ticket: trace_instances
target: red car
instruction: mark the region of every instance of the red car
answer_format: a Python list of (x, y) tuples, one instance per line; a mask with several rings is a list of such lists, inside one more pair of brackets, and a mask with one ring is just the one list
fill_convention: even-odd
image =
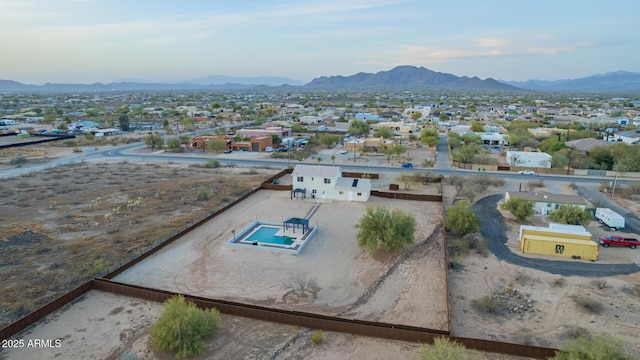
[(625, 238), (621, 236), (615, 235), (607, 235), (609, 236), (599, 238), (599, 242), (603, 247), (616, 246), (626, 246), (634, 250), (640, 243), (637, 239), (633, 238)]

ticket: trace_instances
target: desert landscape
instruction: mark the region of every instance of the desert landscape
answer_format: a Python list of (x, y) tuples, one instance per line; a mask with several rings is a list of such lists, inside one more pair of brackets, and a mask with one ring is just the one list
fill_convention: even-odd
[[(602, 278), (563, 277), (504, 263), (490, 253), (471, 252), (448, 272), (450, 289), (446, 289), (445, 251), (440, 204), (372, 198), (368, 203), (325, 202), (309, 222), (320, 230), (299, 256), (252, 249), (229, 248), (225, 241), (254, 220), (277, 221), (306, 214), (316, 200), (290, 200), (288, 192), (262, 190), (113, 280), (191, 294), (350, 318), (447, 329), (446, 298), (451, 306), (451, 329), (452, 335), (552, 347), (584, 333), (615, 335), (625, 340), (631, 352), (638, 354), (632, 343), (640, 327), (639, 312), (640, 274)], [(10, 291), (2, 296), (2, 313), (5, 323), (64, 292), (89, 277), (133, 257), (148, 246), (227, 203), (278, 171), (271, 169), (225, 167), (208, 169), (182, 163), (118, 161), (100, 162), (86, 161), (4, 180), (1, 186), (4, 194), (12, 194), (3, 205), (3, 239), (2, 286)], [(60, 349), (17, 349), (0, 351), (1, 359), (21, 359), (27, 357), (85, 359), (87, 354), (104, 359), (116, 359), (129, 355), (147, 359), (168, 359), (167, 355), (155, 353), (150, 347), (148, 331), (161, 312), (160, 304), (93, 291), (22, 333), (22, 338), (61, 339)], [(311, 330), (223, 315), (220, 333), (209, 343), (202, 357), (296, 359), (412, 358), (420, 345), (327, 332), (319, 346), (310, 341)], [(400, 207), (417, 215), (416, 244), (402, 253), (370, 255), (356, 247), (354, 224), (368, 206)], [(300, 300), (284, 284), (296, 274), (316, 281), (313, 295)], [(640, 262), (637, 253), (626, 249), (601, 249), (603, 263)], [(501, 212), (509, 229), (510, 248), (518, 253), (516, 237), (518, 223), (507, 213)], [(382, 174), (373, 186), (385, 190), (391, 182), (398, 182), (397, 174)], [(435, 186), (416, 184), (404, 192), (437, 194)], [(489, 297), (501, 303), (492, 310), (477, 305)], [(506, 359), (510, 357), (486, 353), (486, 359)], [(588, 306), (596, 303), (601, 305), (595, 314)], [(452, 189), (445, 185), (445, 196), (452, 197)], [(508, 183), (501, 191), (516, 186)], [(292, 181), (284, 176), (283, 185)]]

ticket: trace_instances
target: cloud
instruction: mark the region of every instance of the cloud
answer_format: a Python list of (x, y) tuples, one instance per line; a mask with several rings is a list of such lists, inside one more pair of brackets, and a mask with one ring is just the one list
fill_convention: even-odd
[(438, 48), (416, 45), (404, 45), (399, 47), (394, 56), (393, 65), (412, 63), (419, 64), (427, 64), (440, 63), (464, 59), (484, 58), (495, 57), (539, 55), (547, 55), (571, 52), (592, 46), (591, 42), (583, 41), (559, 45), (553, 44), (535, 44), (534, 42), (525, 40), (518, 41), (490, 38), (483, 38), (476, 41), (474, 46), (463, 46), (455, 48)]

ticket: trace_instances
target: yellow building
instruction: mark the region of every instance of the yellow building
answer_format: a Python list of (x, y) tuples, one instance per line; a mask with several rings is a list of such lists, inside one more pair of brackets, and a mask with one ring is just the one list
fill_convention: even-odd
[(522, 225), (519, 233), (520, 249), (524, 253), (563, 257), (565, 258), (589, 260), (595, 261), (598, 259), (599, 247), (598, 243), (592, 240), (592, 236), (584, 227), (577, 225), (567, 225), (551, 223), (548, 228), (542, 227)]

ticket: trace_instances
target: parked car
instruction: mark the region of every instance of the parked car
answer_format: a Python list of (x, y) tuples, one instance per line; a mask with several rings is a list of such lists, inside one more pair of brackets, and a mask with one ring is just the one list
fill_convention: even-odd
[(340, 154), (346, 154), (349, 152), (345, 149), (342, 149), (340, 152)]
[(536, 173), (534, 171), (530, 170), (523, 170), (518, 172), (520, 173), (518, 174), (531, 175), (536, 175)]
[(413, 168), (413, 164), (411, 163), (403, 163), (401, 166), (401, 167), (406, 168)]
[(223, 151), (224, 154), (228, 154), (234, 152), (230, 149), (227, 149)]
[(274, 150), (275, 149), (271, 146), (268, 146), (265, 148), (265, 152), (273, 152)]
[(621, 236), (615, 235), (607, 235), (609, 236), (599, 238), (599, 242), (603, 247), (616, 246), (626, 246), (634, 250), (640, 243), (637, 239), (633, 238), (625, 238)]

